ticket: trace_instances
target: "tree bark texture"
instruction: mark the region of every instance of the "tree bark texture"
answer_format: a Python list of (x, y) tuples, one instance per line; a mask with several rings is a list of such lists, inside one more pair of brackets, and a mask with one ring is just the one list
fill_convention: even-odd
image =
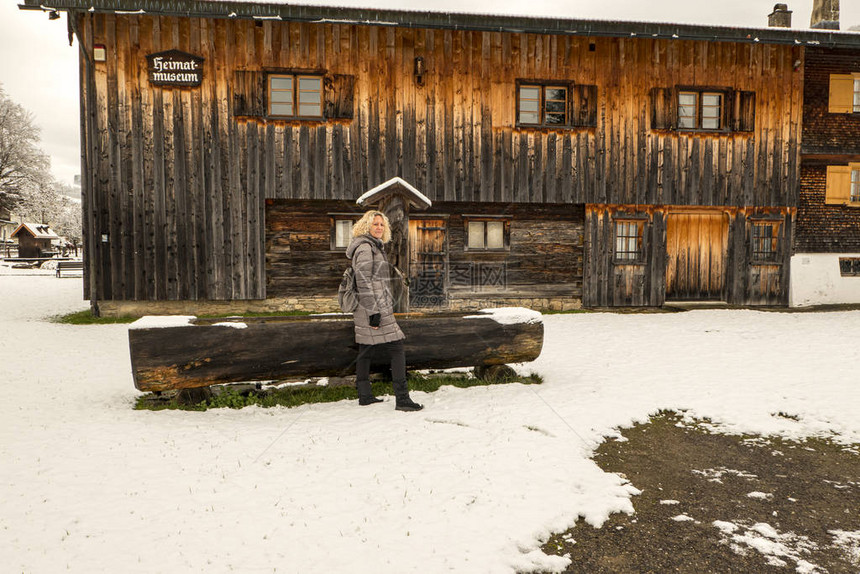
[[(343, 376), (353, 374), (358, 347), (354, 341), (352, 317), (345, 315), (328, 316), (209, 319), (194, 319), (186, 326), (146, 328), (130, 328), (129, 333), (130, 354), (135, 385), (141, 391), (160, 391), (208, 386), (214, 384), (245, 381), (275, 380), (295, 376)], [(398, 316), (398, 321), (406, 336), (405, 345), (408, 369), (470, 367), (534, 361), (539, 356), (543, 342), (543, 325), (541, 320), (504, 324), (482, 314), (451, 313), (430, 315), (412, 314)]]

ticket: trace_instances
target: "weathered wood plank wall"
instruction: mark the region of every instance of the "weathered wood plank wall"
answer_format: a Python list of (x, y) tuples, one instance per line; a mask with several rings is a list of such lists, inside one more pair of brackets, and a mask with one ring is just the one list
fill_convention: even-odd
[[(804, 57), (800, 47), (641, 38), (603, 38), (286, 22), (89, 14), (78, 16), (87, 44), (105, 43), (109, 61), (95, 64), (93, 81), (81, 89), (95, 89), (94, 110), (85, 110), (96, 122), (88, 168), (95, 172), (93, 189), (85, 191), (89, 216), (87, 244), (90, 264), (99, 270), (93, 294), (102, 299), (241, 299), (265, 297), (264, 198), (351, 199), (390, 177), (401, 175), (435, 201), (464, 201), (762, 206), (795, 206), (797, 194), (801, 79), (793, 64)], [(651, 129), (650, 88), (681, 85), (712, 86), (755, 92), (755, 131), (711, 134)], [(236, 107), (236, 101), (259, 103), (259, 79), (265, 70), (313, 70), (326, 75), (333, 116), (322, 122), (272, 121)], [(590, 99), (594, 126), (563, 129), (524, 129), (516, 126), (515, 89), (517, 79), (574, 81), (584, 103)], [(193, 89), (164, 89), (148, 85), (145, 55), (174, 48), (205, 58), (203, 86)], [(424, 57), (426, 71), (421, 86), (413, 76), (413, 58)], [(236, 81), (238, 72), (249, 74), (245, 83)]]
[[(209, 20), (92, 16), (78, 19), (89, 52), (93, 43), (105, 43), (110, 54), (106, 62), (92, 64), (91, 82), (81, 82), (86, 117), (93, 123), (95, 137), (84, 141), (87, 168), (92, 173), (84, 206), (87, 229), (86, 245), (89, 267), (87, 297), (92, 299), (139, 300), (256, 299), (265, 298), (263, 187), (264, 177), (257, 125), (250, 126), (247, 138), (231, 116), (231, 94), (225, 64), (237, 49), (227, 29)], [(145, 55), (173, 48), (194, 53), (206, 59), (206, 81), (196, 89), (162, 89), (149, 85)], [(94, 106), (86, 106), (88, 85), (93, 91)]]
[[(432, 221), (444, 227), (448, 252), (445, 271), (449, 276), (449, 292), (458, 297), (486, 294), (513, 297), (550, 297), (581, 298), (584, 262), (583, 207), (566, 205), (503, 204), (436, 202), (430, 215), (415, 212), (410, 220)], [(266, 200), (266, 268), (268, 297), (313, 296), (332, 296), (336, 291), (343, 271), (348, 263), (343, 250), (331, 250), (331, 214), (361, 213), (353, 201), (320, 201)], [(470, 251), (466, 249), (467, 236), (465, 215), (510, 216), (510, 249), (498, 251)], [(481, 285), (481, 272), (494, 273), (501, 268), (502, 277), (493, 277), (493, 285)]]
[[(585, 220), (586, 246), (585, 280), (582, 299), (583, 305), (591, 307), (616, 306), (661, 306), (668, 300), (714, 300), (736, 305), (761, 305), (784, 306), (788, 304), (789, 267), (796, 215), (795, 208), (711, 208), (692, 211), (682, 206), (648, 206), (633, 212), (628, 206), (587, 206)], [(639, 217), (645, 221), (643, 232), (644, 259), (634, 264), (614, 261), (614, 224), (617, 217), (624, 219)], [(764, 264), (752, 260), (752, 226), (757, 220), (777, 223), (776, 252), (772, 263)], [(725, 253), (718, 269), (710, 270), (704, 261), (680, 270), (667, 259), (676, 251), (708, 245), (707, 250), (725, 247)], [(713, 225), (704, 225), (695, 218), (674, 247), (669, 244), (669, 223), (672, 216), (690, 214), (726, 217), (728, 221), (727, 229), (715, 229)], [(708, 285), (720, 284), (719, 291), (712, 291)]]
[[(452, 271), (471, 271), (472, 281), (450, 286), (450, 292), (456, 296), (466, 297), (469, 293), (478, 294), (495, 293), (500, 296), (519, 297), (552, 297), (579, 299), (582, 294), (584, 251), (584, 207), (580, 205), (548, 204), (497, 204), (438, 202), (431, 208), (434, 212), (447, 214), (449, 261)], [(510, 228), (509, 248), (503, 251), (475, 251), (467, 249), (467, 219), (464, 215), (508, 216)], [(500, 266), (501, 277), (489, 277), (497, 272), (494, 266)]]
[[(584, 306), (595, 307), (620, 306), (659, 306), (664, 303), (666, 280), (666, 227), (664, 210), (643, 208), (637, 211), (614, 205), (588, 206), (585, 213), (586, 252), (584, 273), (590, 280), (585, 281), (582, 298)], [(642, 239), (644, 260), (635, 264), (615, 264), (614, 259), (614, 217), (620, 214), (626, 217), (642, 219), (644, 224)]]
[(354, 202), (338, 201), (327, 201), (323, 202), (301, 201), (267, 200), (265, 209), (266, 225), (265, 251), (266, 255), (266, 287), (268, 297), (310, 296), (331, 296), (336, 293), (344, 270), (349, 263), (344, 250), (332, 250), (331, 241), (332, 222), (329, 213), (362, 213)]

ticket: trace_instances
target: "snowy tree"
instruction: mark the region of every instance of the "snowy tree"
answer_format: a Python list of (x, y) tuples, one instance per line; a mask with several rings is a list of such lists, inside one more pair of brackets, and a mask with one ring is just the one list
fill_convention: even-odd
[(65, 237), (75, 245), (80, 245), (82, 236), (82, 209), (80, 200), (69, 197), (71, 190), (62, 191), (62, 188), (68, 188), (72, 187), (65, 184), (57, 183), (55, 188), (62, 192), (57, 195), (57, 199), (51, 211), (51, 223), (54, 230), (60, 235)]
[(50, 159), (39, 147), (40, 139), (40, 129), (34, 122), (32, 114), (10, 99), (0, 84), (0, 208), (13, 210), (25, 195), (36, 193), (50, 181)]
[(22, 194), (15, 213), (23, 220), (49, 224), (59, 235), (66, 237), (75, 245), (80, 243), (82, 234), (81, 229), (81, 206), (80, 201), (67, 196), (70, 192), (67, 185), (54, 181), (50, 181)]
[(56, 181), (50, 176), (50, 159), (40, 148), (40, 129), (34, 122), (32, 114), (11, 100), (0, 85), (0, 207), (12, 211), (22, 220), (49, 224), (58, 233), (78, 245), (81, 239), (81, 207), (79, 202), (66, 196), (73, 195), (67, 186)]

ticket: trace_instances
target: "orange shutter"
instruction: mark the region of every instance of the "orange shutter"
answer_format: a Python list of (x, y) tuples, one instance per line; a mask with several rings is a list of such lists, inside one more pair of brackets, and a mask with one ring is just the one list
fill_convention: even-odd
[(826, 193), (825, 204), (837, 204), (842, 205), (849, 203), (850, 189), (850, 178), (851, 170), (849, 166), (828, 166), (826, 180)]
[(854, 77), (851, 75), (831, 74), (830, 79), (829, 102), (829, 113), (853, 113), (854, 84)]

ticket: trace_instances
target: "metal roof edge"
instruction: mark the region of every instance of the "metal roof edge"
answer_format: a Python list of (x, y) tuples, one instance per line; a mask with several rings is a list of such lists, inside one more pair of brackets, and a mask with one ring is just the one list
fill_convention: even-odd
[(828, 47), (860, 47), (860, 33), (833, 31), (800, 30), (788, 28), (760, 28), (689, 24), (640, 22), (609, 20), (585, 20), (538, 17), (360, 8), (201, 0), (46, 0), (23, 0), (19, 7), (26, 10), (103, 12), (125, 14), (151, 14), (169, 16), (273, 20), (447, 29), (603, 37), (630, 37), (796, 45)]

